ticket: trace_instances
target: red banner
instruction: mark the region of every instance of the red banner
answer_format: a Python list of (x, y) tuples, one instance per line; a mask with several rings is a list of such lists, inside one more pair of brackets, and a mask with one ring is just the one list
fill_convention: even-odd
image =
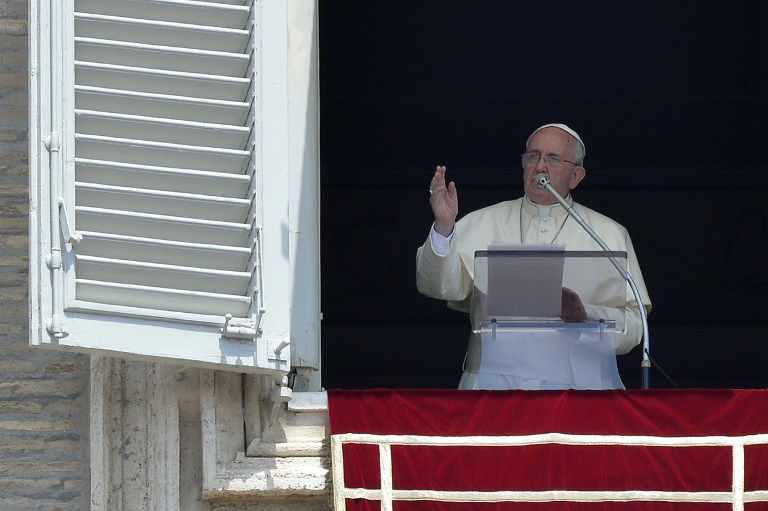
[(768, 511), (768, 390), (508, 391), (371, 390), (373, 391), (328, 391), (336, 508), (350, 511), (475, 510), (714, 510)]

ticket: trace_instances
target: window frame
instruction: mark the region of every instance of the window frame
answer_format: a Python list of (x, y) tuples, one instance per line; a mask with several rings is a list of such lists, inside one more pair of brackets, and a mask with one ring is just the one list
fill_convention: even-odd
[[(74, 205), (74, 0), (30, 0), (30, 343), (36, 346), (164, 361), (187, 365), (271, 374), (279, 378), (296, 366), (319, 374), (320, 330), (319, 287), (319, 171), (316, 13), (309, 24), (281, 0), (254, 1), (251, 5), (253, 20), (261, 26), (257, 43), (261, 66), (253, 81), (259, 94), (259, 111), (255, 114), (254, 143), (261, 151), (253, 188), (263, 191), (253, 220), (257, 231), (263, 306), (256, 308), (251, 325), (217, 315), (173, 313), (146, 314), (123, 306), (94, 307), (74, 299), (73, 247), (78, 237)], [(60, 168), (61, 182), (49, 179)], [(55, 84), (63, 84), (60, 98)]]

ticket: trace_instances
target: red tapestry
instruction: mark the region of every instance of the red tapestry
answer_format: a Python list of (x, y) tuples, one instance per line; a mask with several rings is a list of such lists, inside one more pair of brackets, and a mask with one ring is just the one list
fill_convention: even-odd
[(328, 392), (334, 471), (336, 511), (408, 511), (589, 510), (628, 511), (633, 510), (768, 511), (768, 390), (507, 391), (370, 390), (366, 391), (336, 391)]

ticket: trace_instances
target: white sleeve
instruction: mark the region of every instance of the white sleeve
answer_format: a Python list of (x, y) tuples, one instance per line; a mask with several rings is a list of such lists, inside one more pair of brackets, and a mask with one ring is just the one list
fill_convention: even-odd
[(444, 257), (450, 252), (451, 244), (455, 231), (455, 226), (450, 235), (446, 237), (437, 232), (433, 223), (430, 233), (430, 239), (432, 248), (436, 255)]
[[(423, 245), (417, 250), (416, 265), (416, 271), (417, 289), (424, 295), (452, 302), (464, 301), (471, 293), (473, 289), (473, 280), (464, 267), (456, 247), (456, 243), (451, 243), (453, 233), (447, 238), (435, 232), (433, 227)], [(443, 254), (440, 249), (444, 249)]]
[(633, 348), (639, 344), (642, 339), (643, 329), (639, 311), (634, 303), (632, 306), (626, 306), (623, 310), (609, 307), (588, 304), (584, 304), (588, 319), (593, 320), (603, 319), (616, 321), (616, 350), (617, 354), (624, 354), (629, 352)]

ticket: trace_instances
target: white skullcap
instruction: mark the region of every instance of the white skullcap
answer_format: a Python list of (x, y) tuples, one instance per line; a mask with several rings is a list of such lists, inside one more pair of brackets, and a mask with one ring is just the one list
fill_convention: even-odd
[(526, 148), (528, 145), (533, 135), (539, 131), (546, 128), (552, 127), (557, 128), (569, 134), (576, 139), (581, 146), (584, 155), (586, 154), (586, 150), (585, 145), (580, 136), (572, 129), (564, 124), (555, 123), (545, 124), (546, 125), (541, 126), (532, 132), (528, 139), (526, 143)]

